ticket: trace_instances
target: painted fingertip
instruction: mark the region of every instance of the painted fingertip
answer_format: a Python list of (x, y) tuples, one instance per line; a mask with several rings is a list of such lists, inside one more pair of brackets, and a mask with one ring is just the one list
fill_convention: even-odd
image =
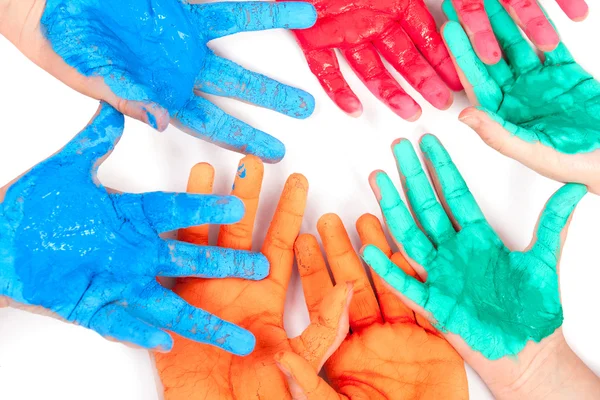
[(279, 3), (279, 18), (289, 22), (285, 25), (285, 29), (306, 29), (315, 25), (318, 15), (316, 9), (312, 4), (304, 2), (287, 2), (283, 3)]
[(253, 274), (248, 278), (251, 280), (259, 281), (267, 278), (270, 272), (270, 263), (266, 257), (261, 253), (249, 253), (252, 258), (251, 263), (253, 267)]
[(483, 63), (489, 65), (493, 65), (499, 62), (502, 56), (502, 51), (494, 34), (492, 31), (483, 31), (485, 32), (480, 32), (474, 35), (474, 45), (475, 51), (477, 55)]
[(218, 200), (216, 204), (220, 206), (218, 211), (223, 215), (223, 223), (236, 223), (240, 221), (244, 217), (245, 213), (245, 206), (243, 201), (239, 198), (235, 196), (225, 196)]
[(432, 151), (443, 147), (443, 146), (437, 137), (433, 134), (427, 133), (420, 138), (419, 142), (419, 146), (422, 151), (425, 155)]
[(549, 52), (553, 50), (557, 47), (560, 42), (559, 36), (555, 29), (552, 25), (548, 20), (544, 19), (539, 21), (540, 22), (535, 23), (533, 27), (529, 26), (527, 28), (527, 32), (532, 41), (540, 50), (545, 52)]
[(381, 182), (382, 176), (385, 180), (386, 174), (383, 170), (377, 170), (372, 172), (369, 176), (369, 183), (374, 194), (378, 202), (382, 200), (381, 191), (379, 186), (380, 180)]
[(171, 336), (167, 332), (161, 331), (153, 334), (149, 341), (147, 348), (151, 349), (156, 352), (163, 353), (167, 353), (171, 351), (173, 347), (174, 342)]
[(313, 96), (309, 93), (298, 89), (298, 97), (294, 103), (290, 106), (290, 110), (283, 113), (297, 119), (305, 119), (309, 117), (314, 113), (315, 107), (315, 100)]
[(408, 95), (404, 93), (399, 93), (388, 99), (388, 105), (392, 111), (405, 120), (409, 122), (413, 122), (419, 119), (422, 114), (422, 110), (420, 106)]
[[(154, 129), (160, 132), (162, 132), (167, 129), (167, 128), (170, 123), (170, 116), (167, 110), (160, 106), (154, 103), (146, 104), (140, 104), (141, 110), (141, 120)], [(134, 103), (130, 103), (133, 105)]]
[(354, 93), (347, 91), (342, 91), (334, 95), (333, 100), (338, 106), (339, 108), (347, 114), (352, 117), (357, 118), (361, 116), (363, 112), (363, 107), (360, 101)]
[(246, 356), (250, 354), (254, 351), (256, 344), (255, 336), (251, 332), (231, 324), (231, 328), (228, 332), (227, 336), (223, 338), (216, 338), (215, 341), (219, 346), (232, 353), (239, 356)]
[(408, 157), (415, 158), (416, 154), (412, 144), (408, 139), (400, 139), (395, 142), (392, 146), (392, 151), (396, 159), (401, 166), (402, 162), (400, 162)]

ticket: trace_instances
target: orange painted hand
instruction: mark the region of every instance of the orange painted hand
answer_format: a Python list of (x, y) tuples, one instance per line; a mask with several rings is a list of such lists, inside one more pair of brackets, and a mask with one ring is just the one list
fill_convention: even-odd
[[(280, 367), (287, 377), (294, 399), (313, 400), (363, 399), (368, 400), (417, 399), (468, 399), (468, 388), (463, 360), (456, 352), (424, 318), (417, 316), (392, 293), (378, 276), (374, 274), (374, 292), (361, 262), (353, 248), (347, 233), (339, 217), (333, 214), (322, 216), (318, 224), (318, 228), (332, 273), (336, 282), (354, 282), (354, 295), (350, 307), (350, 326), (352, 331), (324, 366), (331, 386), (318, 376), (307, 362), (292, 352), (279, 353), (276, 358)], [(325, 295), (331, 289), (332, 284), (316, 238), (311, 235), (301, 235), (296, 242), (295, 249), (306, 300), (312, 321), (316, 320)], [(374, 244), (389, 256), (399, 267), (413, 276), (417, 276), (399, 252), (393, 255), (377, 218), (371, 215), (363, 215), (357, 223), (357, 229), (363, 245)]]
[[(285, 377), (276, 366), (274, 355), (281, 351), (293, 352), (308, 360), (313, 369), (317, 370), (344, 338), (348, 329), (348, 307), (352, 292), (351, 285), (343, 284), (329, 291), (315, 320), (300, 337), (288, 339), (283, 323), (284, 303), (293, 265), (293, 245), (299, 233), (307, 199), (308, 182), (302, 175), (294, 174), (287, 180), (262, 248), (262, 252), (270, 262), (270, 275), (265, 279), (251, 284), (241, 279), (187, 279), (179, 281), (173, 290), (187, 301), (249, 330), (257, 337), (255, 351), (246, 357), (235, 357), (215, 347), (203, 345), (176, 335), (173, 350), (166, 354), (156, 354), (156, 364), (164, 389), (165, 400), (196, 399), (259, 399), (278, 400), (291, 398)], [(247, 214), (238, 224), (220, 227), (218, 246), (237, 249), (248, 249), (252, 247), (254, 223), (258, 206), (264, 167), (258, 158), (249, 155), (240, 162), (232, 193), (244, 202)], [(199, 164), (192, 170), (188, 190), (194, 193), (211, 193), (215, 170), (208, 164)], [(208, 243), (208, 226), (180, 230), (179, 239), (198, 244)]]

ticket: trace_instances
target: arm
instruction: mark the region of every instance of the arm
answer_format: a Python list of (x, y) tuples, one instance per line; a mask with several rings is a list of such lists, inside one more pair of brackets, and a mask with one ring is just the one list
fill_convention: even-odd
[(514, 365), (506, 369), (507, 373), (501, 374), (502, 378), (498, 379), (498, 370), (494, 371), (487, 369), (480, 370), (480, 374), (497, 399), (560, 399), (573, 398), (582, 399), (595, 398), (600, 391), (600, 380), (573, 351), (565, 340), (562, 330), (558, 330), (556, 333), (538, 343), (529, 343), (519, 356), (519, 360), (517, 365), (512, 361), (508, 361)]

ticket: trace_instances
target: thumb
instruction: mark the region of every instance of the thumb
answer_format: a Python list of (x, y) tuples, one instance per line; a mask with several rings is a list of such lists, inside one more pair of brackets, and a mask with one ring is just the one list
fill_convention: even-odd
[(505, 120), (496, 114), (484, 108), (469, 107), (461, 112), (459, 116), (459, 120), (467, 125), (476, 132), (487, 145), (506, 156), (514, 159), (526, 165), (528, 160), (531, 160), (536, 144), (532, 143), (537, 141), (533, 134), (529, 131)]
[[(122, 135), (124, 128), (124, 116), (107, 103), (101, 102), (100, 106), (89, 124), (54, 157), (63, 158), (71, 158), (89, 164), (93, 167), (97, 167), (110, 153)], [(90, 173), (87, 169), (84, 173)]]
[(310, 364), (300, 356), (291, 352), (280, 352), (275, 355), (275, 362), (287, 379), (289, 389), (293, 400), (346, 400), (349, 398), (339, 394), (322, 379), (318, 375)]
[(322, 300), (316, 317), (300, 336), (290, 340), (290, 344), (294, 352), (299, 355), (310, 364), (313, 370), (319, 372), (323, 365), (339, 347), (347, 336), (349, 329), (349, 308), (353, 292), (353, 283), (337, 284)]

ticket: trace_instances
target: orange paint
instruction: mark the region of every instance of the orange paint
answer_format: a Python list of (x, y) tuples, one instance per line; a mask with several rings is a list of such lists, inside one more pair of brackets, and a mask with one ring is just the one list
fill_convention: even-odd
[[(325, 215), (319, 222), (318, 226), (330, 266), (337, 283), (341, 279), (350, 280), (356, 283), (354, 296), (350, 309), (350, 325), (356, 326), (324, 365), (330, 385), (318, 376), (311, 365), (298, 355), (290, 352), (282, 352), (275, 355), (278, 365), (287, 378), (295, 400), (326, 400), (357, 399), (382, 400), (405, 399), (442, 399), (447, 400), (468, 399), (469, 395), (465, 370), (463, 361), (453, 348), (426, 322), (401, 303), (382, 282), (375, 279), (374, 289), (369, 285), (365, 270), (355, 262), (356, 254), (340, 219), (334, 215)], [(317, 239), (309, 235), (301, 235), (296, 243), (295, 248), (302, 283), (310, 314), (314, 315), (314, 310), (321, 306), (320, 301), (332, 285), (325, 262), (321, 255)], [(356, 224), (363, 245), (374, 244), (391, 257), (398, 266), (411, 274), (416, 275), (406, 260), (398, 253), (393, 255), (379, 221), (373, 215), (363, 215)], [(375, 294), (379, 300), (374, 302)]]
[[(255, 351), (247, 357), (237, 357), (211, 346), (190, 341), (174, 335), (175, 345), (169, 354), (156, 354), (156, 364), (164, 389), (165, 400), (214, 399), (224, 400), (257, 399), (291, 399), (286, 377), (277, 366), (274, 356), (279, 352), (298, 353), (309, 362), (313, 371), (317, 370), (344, 338), (339, 332), (347, 332), (347, 317), (348, 299), (353, 291), (343, 284), (330, 291), (321, 303), (321, 307), (312, 323), (300, 337), (289, 340), (283, 327), (283, 316), (286, 293), (293, 266), (293, 245), (299, 233), (307, 198), (308, 184), (305, 177), (296, 173), (287, 180), (262, 248), (270, 263), (270, 276), (259, 282), (237, 279), (190, 279), (179, 281), (174, 290), (187, 301), (251, 331), (257, 339)], [(257, 157), (248, 156), (241, 161), (236, 178), (233, 193), (244, 201), (247, 215), (238, 224), (221, 227), (218, 244), (239, 249), (249, 249), (252, 245), (254, 227), (263, 177), (263, 164)], [(191, 171), (189, 190), (208, 192), (212, 187), (214, 172), (208, 164), (201, 164)], [(182, 236), (206, 244), (208, 229), (204, 227), (183, 231)]]

